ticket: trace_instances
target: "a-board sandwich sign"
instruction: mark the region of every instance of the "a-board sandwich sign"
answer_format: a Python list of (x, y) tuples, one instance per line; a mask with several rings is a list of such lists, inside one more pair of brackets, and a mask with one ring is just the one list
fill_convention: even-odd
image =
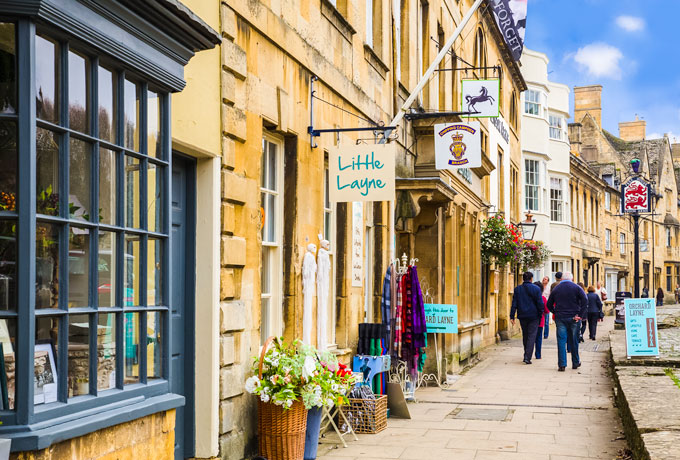
[(384, 201), (391, 201), (395, 199), (395, 161), (396, 149), (394, 144), (377, 144), (373, 145), (345, 145), (329, 148), (329, 194), (331, 202)]
[(458, 333), (458, 316), (457, 305), (437, 304), (424, 304), (427, 333)]
[(480, 123), (476, 121), (471, 122), (467, 122), (440, 124), (434, 125), (435, 164), (437, 170), (452, 170), (464, 168), (473, 168), (482, 166), (481, 151), (481, 146)]
[(658, 335), (655, 299), (649, 298), (624, 299), (625, 313), (625, 324), (627, 357), (646, 356), (659, 356)]

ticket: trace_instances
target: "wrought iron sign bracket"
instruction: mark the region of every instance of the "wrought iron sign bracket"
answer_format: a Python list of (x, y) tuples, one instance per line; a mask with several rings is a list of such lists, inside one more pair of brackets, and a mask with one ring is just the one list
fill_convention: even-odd
[(467, 73), (468, 71), (487, 70), (494, 70), (494, 73), (500, 76), (501, 66), (497, 66), (475, 67), (471, 66), (469, 67), (453, 68), (435, 69), (436, 72), (440, 72), (453, 71), (451, 72), (460, 71), (464, 71)]
[[(307, 131), (310, 136), (310, 142), (311, 148), (315, 148), (319, 146), (315, 142), (315, 137), (319, 137), (321, 134), (328, 133), (355, 132), (362, 132), (373, 131), (377, 137), (378, 133), (382, 132), (384, 136), (389, 132), (395, 130), (397, 126), (384, 126), (359, 116), (350, 112), (347, 113), (374, 125), (375, 126), (369, 127), (343, 128), (338, 128), (316, 129), (314, 126), (314, 98), (327, 103), (329, 103), (315, 96), (314, 83), (319, 78), (316, 76), (312, 76), (310, 80), (310, 124), (308, 127)], [(329, 104), (343, 111), (345, 110), (330, 103)]]

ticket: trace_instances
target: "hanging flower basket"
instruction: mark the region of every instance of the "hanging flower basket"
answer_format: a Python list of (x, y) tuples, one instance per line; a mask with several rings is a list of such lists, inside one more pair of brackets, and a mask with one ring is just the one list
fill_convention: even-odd
[(503, 216), (497, 215), (486, 220), (482, 223), (481, 230), (481, 250), (482, 262), (488, 264), (495, 264), (500, 267), (504, 266), (516, 260), (516, 252), (521, 243), (521, 238), (520, 233), (516, 226), (510, 224), (506, 224)]
[(543, 266), (547, 261), (552, 253), (552, 251), (541, 241), (526, 240), (520, 244), (517, 250), (515, 262), (520, 266), (522, 271), (537, 269)]

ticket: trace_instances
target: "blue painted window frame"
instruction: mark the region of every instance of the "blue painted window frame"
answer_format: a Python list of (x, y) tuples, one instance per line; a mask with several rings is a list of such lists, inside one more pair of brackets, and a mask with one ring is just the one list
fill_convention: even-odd
[[(17, 219), (17, 311), (0, 311), (0, 318), (15, 318), (17, 322), (15, 356), (15, 407), (13, 411), (0, 411), (0, 435), (19, 432), (21, 426), (32, 425), (31, 430), (68, 422), (100, 412), (111, 412), (127, 404), (140, 403), (169, 393), (171, 332), (170, 327), (170, 199), (171, 146), (170, 137), (170, 104), (169, 89), (136, 73), (132, 68), (103, 54), (90, 45), (73, 39), (59, 30), (25, 17), (0, 17), (1, 22), (12, 22), (16, 25), (17, 65), (17, 113), (13, 115), (0, 114), (0, 120), (12, 119), (17, 123), (18, 171), (16, 212), (0, 211), (0, 218)], [(97, 334), (89, 334), (89, 394), (68, 398), (67, 378), (68, 360), (68, 316), (74, 314), (87, 314), (89, 318), (89, 331), (96, 330), (99, 312), (116, 314), (116, 388), (103, 391), (97, 391)], [(71, 137), (91, 142), (90, 208), (99, 209), (98, 157), (100, 145), (117, 152), (117, 225), (107, 225), (97, 222), (98, 213), (91, 212), (90, 221), (74, 220), (68, 214), (69, 170), (69, 141)], [(165, 306), (146, 306), (146, 263), (140, 262), (140, 305), (128, 306), (124, 304), (123, 293), (124, 238), (126, 234), (139, 236), (141, 256), (146, 258), (148, 237), (158, 238), (163, 244), (162, 287)], [(37, 406), (33, 404), (33, 361), (36, 318), (42, 316), (59, 317), (59, 328), (57, 361), (59, 385), (57, 402)], [(36, 119), (36, 90), (35, 38), (37, 33), (50, 37), (60, 43), (60, 120), (58, 124)], [(59, 282), (59, 308), (35, 309), (36, 235), (36, 221), (60, 225), (59, 248), (60, 271)], [(62, 201), (58, 216), (38, 215), (36, 211), (36, 131), (38, 126), (60, 134), (59, 167), (59, 195)], [(74, 131), (68, 127), (68, 51), (71, 47), (89, 58), (90, 72), (90, 136)], [(70, 225), (91, 229), (89, 244), (89, 307), (68, 309), (68, 237)], [(117, 141), (112, 144), (97, 138), (98, 126), (97, 72), (100, 61), (109, 69), (116, 71), (118, 80), (117, 117)], [(116, 307), (98, 308), (98, 229), (116, 233), (117, 242)], [(126, 227), (123, 214), (123, 194), (124, 154), (140, 161), (140, 193), (141, 229)], [(123, 148), (124, 84), (125, 77), (139, 83), (141, 88), (139, 115), (139, 152)], [(140, 359), (139, 364), (139, 383), (124, 385), (124, 314), (139, 312)], [(146, 347), (141, 339), (146, 337), (147, 314), (161, 312), (162, 379), (149, 380), (146, 374)], [(146, 231), (147, 172), (150, 164), (156, 165), (162, 179), (162, 232)], [(157, 93), (160, 101), (161, 151), (158, 158), (146, 155), (146, 99), (149, 89)], [(156, 403), (157, 409), (163, 410), (164, 405)], [(175, 401), (165, 406), (180, 405)]]

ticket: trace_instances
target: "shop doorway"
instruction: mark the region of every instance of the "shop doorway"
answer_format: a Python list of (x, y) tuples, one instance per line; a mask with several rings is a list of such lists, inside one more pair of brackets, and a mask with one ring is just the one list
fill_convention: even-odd
[(172, 263), (171, 322), (172, 331), (171, 354), (171, 376), (170, 389), (172, 393), (183, 395), (186, 399), (185, 406), (177, 409), (175, 427), (175, 460), (194, 457), (194, 366), (195, 294), (196, 200), (196, 164), (195, 160), (174, 153), (172, 167), (171, 242)]

